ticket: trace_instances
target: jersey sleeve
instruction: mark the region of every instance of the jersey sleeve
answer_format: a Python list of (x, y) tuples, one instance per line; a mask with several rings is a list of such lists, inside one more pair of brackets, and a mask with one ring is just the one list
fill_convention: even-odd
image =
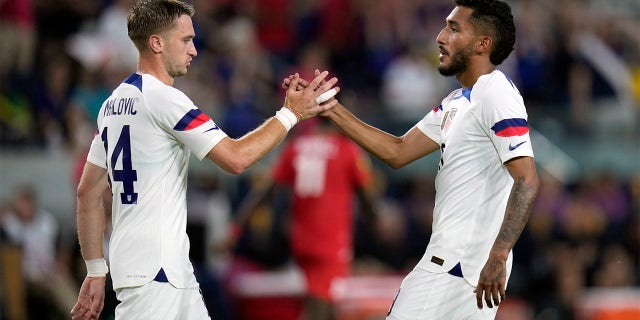
[(87, 156), (87, 161), (100, 167), (106, 169), (106, 152), (99, 133), (97, 130), (96, 133), (91, 143), (90, 149)]
[(511, 81), (506, 78), (488, 82), (486, 88), (477, 91), (481, 106), (481, 116), (483, 124), (503, 163), (513, 158), (524, 156), (533, 157), (533, 151), (529, 134), (528, 117), (522, 97)]
[(174, 88), (169, 88), (171, 90), (159, 91), (150, 102), (165, 106), (157, 109), (153, 116), (162, 128), (188, 147), (198, 159), (202, 160), (214, 146), (227, 136), (214, 122), (211, 118), (194, 105), (192, 101), (182, 92)]
[(443, 143), (442, 142), (441, 131), (441, 126), (443, 115), (443, 109), (441, 104), (431, 110), (427, 115), (416, 124), (416, 127), (428, 137), (435, 142), (439, 144)]

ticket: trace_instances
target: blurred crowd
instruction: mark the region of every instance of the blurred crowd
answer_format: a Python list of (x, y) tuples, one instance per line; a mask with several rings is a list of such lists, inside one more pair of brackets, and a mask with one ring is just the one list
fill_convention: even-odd
[[(279, 82), (294, 71), (309, 79), (315, 69), (327, 69), (340, 79), (340, 100), (363, 120), (395, 134), (403, 134), (457, 85), (454, 80), (438, 75), (436, 37), (453, 5), (451, 0), (194, 0), (197, 55), (187, 76), (177, 79), (176, 84), (231, 137), (239, 137), (275, 113), (284, 95)], [(95, 120), (103, 99), (136, 68), (136, 52), (125, 31), (130, 0), (0, 0), (0, 145), (2, 152), (36, 148), (47, 152), (71, 154), (77, 163), (71, 173), (77, 179), (96, 126)], [(563, 135), (580, 137), (587, 149), (591, 141), (615, 138), (637, 144), (640, 133), (640, 5), (635, 1), (537, 0), (511, 0), (518, 33), (515, 53), (500, 67), (516, 82), (524, 98), (531, 125), (560, 130)], [(576, 181), (565, 181), (540, 170), (542, 185), (531, 219), (515, 250), (515, 263), (508, 296), (524, 300), (536, 319), (575, 319), (575, 304), (588, 287), (640, 287), (640, 173), (622, 176), (613, 170), (585, 172)], [(228, 227), (245, 194), (264, 181), (269, 159), (245, 176), (228, 178), (213, 170), (190, 177), (190, 232), (194, 265), (206, 299), (216, 319), (233, 318), (227, 279), (243, 268), (263, 270), (279, 269), (289, 262), (287, 222), (276, 207), (251, 221), (232, 248), (228, 245)], [(18, 297), (25, 297), (28, 312), (63, 315), (70, 309), (84, 274), (74, 227), (61, 225), (57, 215), (45, 210), (30, 186), (15, 186), (15, 196), (0, 204), (1, 243), (3, 256), (0, 318), (9, 317)], [(358, 223), (355, 238), (354, 274), (405, 274), (423, 254), (430, 234), (435, 168), (427, 173), (402, 175), (381, 167), (376, 169), (378, 219), (374, 229)], [(12, 264), (5, 264), (15, 252), (20, 258), (24, 286), (6, 280)], [(106, 315), (115, 302), (108, 297)], [(634, 163), (640, 162), (640, 153), (636, 149)]]

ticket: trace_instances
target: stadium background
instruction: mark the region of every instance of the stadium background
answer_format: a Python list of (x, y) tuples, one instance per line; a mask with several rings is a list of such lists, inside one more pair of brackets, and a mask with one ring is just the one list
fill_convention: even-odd
[[(527, 104), (536, 159), (542, 182), (541, 193), (529, 223), (515, 250), (516, 260), (506, 303), (499, 319), (639, 319), (640, 189), (640, 3), (633, 0), (512, 0), (518, 35), (515, 51), (501, 67), (516, 82)], [(272, 115), (282, 100), (281, 79), (292, 72), (310, 73), (313, 68), (327, 69), (340, 78), (340, 100), (364, 120), (400, 136), (457, 84), (436, 74), (437, 52), (435, 38), (453, 4), (448, 0), (290, 0), (195, 0), (195, 22), (198, 53), (187, 76), (175, 82), (231, 136), (239, 136)], [(0, 0), (0, 225), (10, 213), (15, 191), (26, 185), (35, 189), (39, 206), (53, 214), (61, 230), (55, 244), (57, 264), (50, 273), (67, 274), (78, 287), (83, 273), (75, 237), (74, 191), (81, 165), (95, 127), (95, 116), (104, 97), (135, 68), (136, 54), (126, 35), (127, 0)], [(193, 159), (190, 177), (190, 228), (193, 262), (200, 264), (199, 277), (214, 319), (283, 319), (296, 313), (302, 288), (298, 274), (288, 261), (285, 226), (278, 202), (250, 226), (233, 251), (225, 244), (227, 224), (248, 191), (265, 180), (275, 151), (242, 176), (228, 176), (209, 163)], [(358, 227), (355, 244), (354, 277), (335, 286), (342, 319), (379, 319), (389, 305), (400, 279), (422, 254), (428, 240), (437, 154), (398, 170), (390, 170), (373, 158), (379, 190), (380, 226), (371, 234)], [(9, 319), (24, 306), (33, 313), (34, 306), (20, 299), (22, 281), (12, 281), (10, 255), (3, 255), (0, 282), (0, 317)], [(13, 244), (3, 233), (3, 249)], [(109, 318), (109, 302), (102, 317)]]

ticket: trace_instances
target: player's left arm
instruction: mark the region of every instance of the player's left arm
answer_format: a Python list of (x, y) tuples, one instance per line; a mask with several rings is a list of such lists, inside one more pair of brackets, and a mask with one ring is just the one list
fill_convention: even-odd
[[(83, 259), (94, 261), (104, 259), (103, 246), (103, 239), (105, 224), (105, 214), (102, 195), (108, 187), (107, 170), (87, 161), (77, 191), (77, 215), (78, 235)], [(88, 274), (83, 281), (76, 304), (70, 312), (73, 320), (89, 320), (98, 319), (104, 305), (104, 292), (106, 275), (102, 276), (93, 275), (87, 270)]]
[(506, 283), (506, 263), (509, 253), (515, 245), (529, 218), (539, 187), (539, 182), (533, 157), (517, 157), (504, 163), (514, 181), (508, 201), (503, 222), (492, 247), (487, 261), (481, 272), (478, 284), (475, 290), (478, 308), (483, 309), (483, 298), (489, 308), (496, 306), (506, 297), (505, 287)]

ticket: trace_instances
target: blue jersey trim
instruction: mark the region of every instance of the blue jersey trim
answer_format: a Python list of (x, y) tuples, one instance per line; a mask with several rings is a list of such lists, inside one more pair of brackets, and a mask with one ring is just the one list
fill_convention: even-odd
[(142, 92), (142, 76), (136, 73), (133, 74), (128, 77), (128, 78), (124, 80), (124, 83), (132, 85), (136, 87)]
[(460, 95), (452, 99), (452, 100), (456, 100), (460, 98), (465, 97), (470, 103), (470, 98), (471, 92), (473, 88), (474, 87), (469, 87), (471, 88), (462, 88)]
[(459, 277), (463, 277), (462, 269), (461, 268), (461, 264), (459, 263), (457, 263), (448, 273), (455, 276)]
[(166, 274), (162, 268), (161, 268), (156, 276), (155, 275), (154, 281), (161, 282), (165, 282), (163, 283), (169, 282), (167, 277)]

